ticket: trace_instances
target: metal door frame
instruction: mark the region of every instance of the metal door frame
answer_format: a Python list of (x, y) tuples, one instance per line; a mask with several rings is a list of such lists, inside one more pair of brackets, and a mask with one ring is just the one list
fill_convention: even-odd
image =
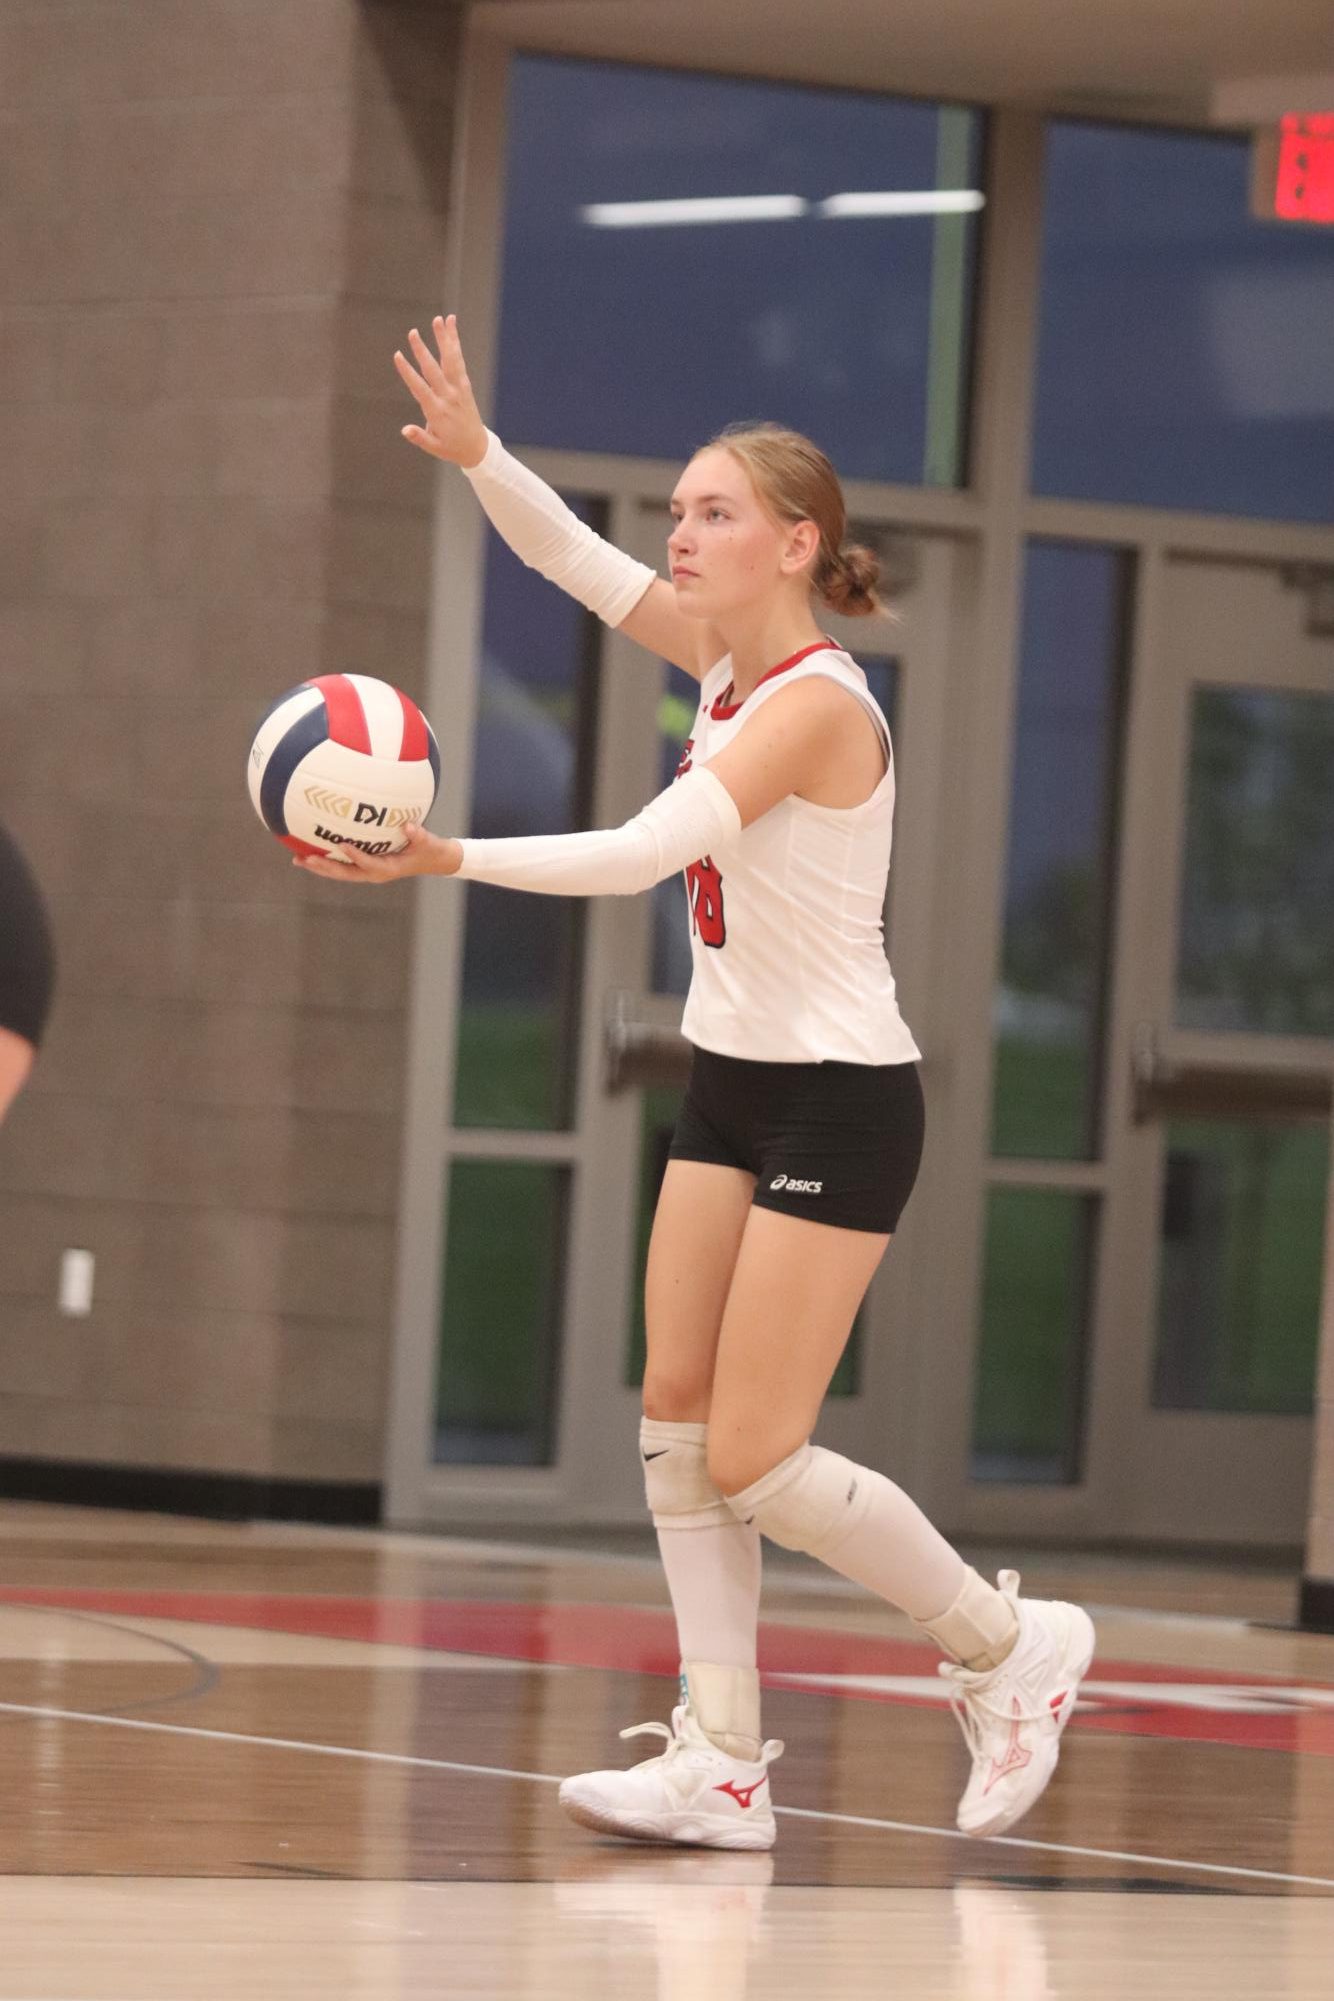
[[(1209, 565), (1225, 595), (1225, 577), (1315, 560), (1323, 542), (1324, 567), (1334, 567), (1334, 534), (1160, 515), (1138, 522), (1123, 514), (1122, 529), (1137, 527), (1131, 686), (1121, 804), (1122, 831), (1105, 1067), (1102, 1159), (1065, 1165), (991, 1160), (983, 1168), (987, 1185), (1056, 1188), (1098, 1195), (1103, 1202), (1090, 1313), (1083, 1476), (1077, 1485), (981, 1482), (969, 1479), (967, 1431), (955, 1433), (954, 1489), (940, 1509), (955, 1531), (1030, 1536), (1057, 1541), (1290, 1543), (1302, 1533), (1310, 1418), (1153, 1411), (1151, 1402), (1159, 1217), (1164, 1166), (1163, 1124), (1136, 1120), (1134, 1071), (1137, 1037), (1152, 1023), (1164, 1060), (1297, 1076), (1334, 1059), (1334, 1047), (1302, 1038), (1189, 1033), (1169, 1026), (1185, 821), (1190, 696), (1194, 687), (1210, 683), (1330, 692), (1334, 678), (1316, 659), (1274, 658), (1273, 632), (1248, 653), (1240, 629), (1230, 634), (1236, 655), (1224, 665), (1215, 634), (1173, 617), (1172, 586), (1190, 566)], [(1171, 1477), (1191, 1438), (1207, 1434), (1223, 1483), (1215, 1489)], [(1243, 1478), (1249, 1428), (1259, 1463), (1287, 1466), (1287, 1479), (1248, 1494)], [(1034, 530), (1071, 540), (1070, 508), (1031, 504)], [(1157, 1454), (1151, 1476), (1142, 1444)]]
[(1152, 1401), (1161, 1208), (1166, 1162), (1166, 1121), (1135, 1122), (1132, 1071), (1136, 1035), (1151, 1025), (1163, 1061), (1202, 1065), (1221, 1075), (1271, 1076), (1277, 1088), (1315, 1069), (1334, 1074), (1334, 1039), (1184, 1030), (1172, 1022), (1186, 830), (1192, 697), (1203, 686), (1320, 694), (1334, 701), (1334, 641), (1303, 633), (1300, 595), (1282, 597), (1281, 566), (1222, 566), (1175, 552), (1159, 561), (1154, 587), (1162, 666), (1146, 699), (1136, 781), (1141, 795), (1127, 847), (1126, 929), (1141, 942), (1120, 966), (1114, 1085), (1119, 1130), (1117, 1171), (1107, 1206), (1090, 1450), (1101, 1466), (1116, 1535), (1268, 1545), (1300, 1542), (1307, 1520), (1311, 1417), (1157, 1410)]

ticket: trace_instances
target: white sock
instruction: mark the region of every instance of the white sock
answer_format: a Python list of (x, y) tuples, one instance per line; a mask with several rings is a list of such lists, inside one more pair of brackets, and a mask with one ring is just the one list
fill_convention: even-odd
[(758, 1530), (746, 1528), (738, 1521), (727, 1527), (676, 1530), (658, 1525), (657, 1538), (676, 1620), (681, 1658), (752, 1669), (756, 1666), (757, 1627), (761, 1582), (761, 1548)]
[[(755, 1670), (761, 1575), (760, 1531), (738, 1519), (707, 1475), (707, 1430), (705, 1425), (644, 1419), (640, 1428), (640, 1444), (660, 1553), (676, 1620), (679, 1651), (691, 1706), (702, 1729), (732, 1755), (755, 1758), (759, 1749), (758, 1680)], [(738, 1670), (754, 1693), (742, 1698)]]

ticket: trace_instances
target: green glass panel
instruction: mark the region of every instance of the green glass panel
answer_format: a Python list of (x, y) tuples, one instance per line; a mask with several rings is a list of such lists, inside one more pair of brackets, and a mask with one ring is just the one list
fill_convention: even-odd
[(1162, 1221), (1154, 1400), (1159, 1408), (1304, 1415), (1312, 1410), (1320, 1312), (1329, 1145), (1326, 1129), (1212, 1121), (1170, 1125)]
[[(558, 1116), (559, 1066), (557, 1044), (559, 1023), (551, 1007), (519, 1001), (466, 1002), (461, 1007), (454, 1121), (458, 1128), (547, 1129), (567, 1123)], [(470, 900), (478, 894), (500, 897), (506, 892), (470, 885), (467, 892)]]
[(464, 1463), (543, 1465), (552, 1463), (555, 1391), (561, 1342), (569, 1172), (554, 1165), (455, 1159), (450, 1176), (447, 1249), (438, 1362), (436, 1459)]
[(1091, 1255), (1097, 1208), (1094, 1198), (1049, 1190), (992, 1188), (988, 1203), (981, 1324), (976, 1374), (971, 1474), (977, 1480), (1072, 1483), (1079, 1478), (1087, 1321), (1090, 1301)]
[(1334, 697), (1243, 689), (1199, 688), (1193, 699), (1186, 847), (1181, 910), (1176, 1018), (1181, 1026), (1207, 1030), (1334, 1036)]

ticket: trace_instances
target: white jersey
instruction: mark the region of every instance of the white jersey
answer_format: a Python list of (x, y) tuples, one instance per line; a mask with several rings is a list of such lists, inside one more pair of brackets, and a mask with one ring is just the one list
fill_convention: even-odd
[(766, 700), (797, 679), (821, 675), (848, 689), (869, 710), (885, 745), (888, 767), (868, 801), (848, 809), (816, 805), (791, 794), (742, 831), (718, 869), (707, 855), (686, 871), (693, 970), (681, 1028), (690, 1042), (713, 1052), (760, 1061), (842, 1061), (883, 1066), (921, 1059), (899, 1009), (883, 937), (883, 910), (890, 861), (895, 780), (888, 726), (859, 666), (831, 641), (808, 648), (775, 667), (740, 704), (732, 700), (730, 654), (703, 675), (696, 719), (676, 776), (711, 760)]

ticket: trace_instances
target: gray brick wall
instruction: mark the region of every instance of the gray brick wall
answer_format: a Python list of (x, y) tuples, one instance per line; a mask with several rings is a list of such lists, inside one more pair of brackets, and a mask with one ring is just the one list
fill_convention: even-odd
[[(326, 1480), (377, 1480), (382, 1460), (406, 1004), (407, 898), (343, 892), (300, 876), (253, 818), (243, 783), (248, 736), (267, 701), (308, 674), (357, 668), (421, 693), (432, 468), (398, 436), (410, 415), (390, 354), (440, 303), (459, 16), (449, 5), (379, 0), (95, 0), (5, 10), (0, 33), (0, 809), (28, 850), (52, 903), (60, 960), (59, 997), (42, 1063), (0, 1135), (0, 1455)], [(96, 1253), (95, 1310), (83, 1321), (56, 1308), (59, 1255), (69, 1245)]]

